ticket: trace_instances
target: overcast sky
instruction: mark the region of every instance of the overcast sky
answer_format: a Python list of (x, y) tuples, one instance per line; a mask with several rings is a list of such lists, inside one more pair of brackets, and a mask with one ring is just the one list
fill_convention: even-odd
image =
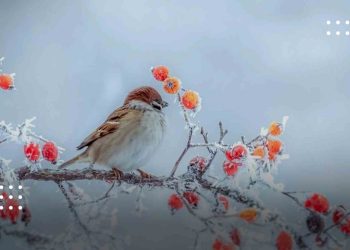
[[(149, 70), (151, 66), (162, 64), (169, 67), (173, 75), (181, 79), (185, 88), (194, 89), (202, 95), (203, 107), (197, 118), (207, 129), (212, 137), (217, 138), (217, 124), (220, 119), (229, 132), (226, 142), (231, 143), (238, 141), (241, 135), (251, 138), (259, 133), (261, 127), (286, 115), (291, 116), (283, 137), (286, 152), (292, 157), (280, 166), (277, 180), (285, 183), (287, 190), (314, 190), (326, 194), (333, 203), (343, 203), (349, 205), (348, 192), (349, 188), (350, 94), (350, 38), (343, 34), (350, 26), (343, 23), (349, 16), (350, 2), (331, 0), (285, 1), (280, 0), (200, 1), (157, 0), (119, 1), (108, 0), (102, 1), (39, 1), (0, 0), (0, 57), (5, 56), (3, 71), (16, 73), (16, 92), (0, 92), (0, 119), (16, 124), (36, 115), (36, 132), (52, 139), (68, 150), (61, 157), (66, 160), (76, 154), (75, 147), (117, 107), (121, 105), (127, 92), (140, 85), (151, 85), (161, 91), (161, 85), (154, 80)], [(186, 139), (186, 131), (178, 109), (173, 103), (173, 97), (162, 92), (163, 98), (172, 104), (166, 111), (168, 118), (168, 131), (162, 148), (144, 168), (155, 174), (167, 174), (184, 146)], [(14, 159), (14, 165), (23, 163), (23, 155), (20, 146), (5, 149), (3, 145), (0, 149), (1, 156)], [(39, 196), (55, 191), (55, 187), (43, 190), (37, 186)], [(215, 163), (216, 171), (221, 171), (221, 158)], [(333, 24), (326, 26), (326, 20), (331, 20)], [(332, 36), (326, 36), (327, 29), (332, 32)], [(341, 20), (341, 25), (335, 25), (335, 20)], [(341, 35), (333, 35), (339, 30)]]

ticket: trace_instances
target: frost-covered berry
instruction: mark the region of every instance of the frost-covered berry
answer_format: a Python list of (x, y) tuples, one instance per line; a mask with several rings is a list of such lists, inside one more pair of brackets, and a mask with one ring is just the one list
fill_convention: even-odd
[(226, 151), (226, 156), (227, 160), (232, 161), (236, 160), (240, 160), (247, 156), (247, 150), (245, 146), (241, 145), (237, 145), (233, 147), (233, 148)]
[(305, 200), (304, 205), (305, 207), (310, 209), (316, 212), (323, 213), (327, 213), (329, 208), (329, 203), (327, 198), (321, 194), (315, 193), (310, 197)]
[(0, 88), (5, 89), (3, 90), (8, 90), (13, 88), (14, 86), (14, 80), (13, 75), (7, 74), (0, 74)]
[(225, 175), (231, 176), (235, 175), (238, 171), (238, 170), (241, 165), (241, 163), (228, 161), (225, 161), (223, 165), (224, 171), (227, 174)]
[(343, 206), (338, 206), (334, 211), (332, 217), (332, 221), (333, 219), (334, 224), (338, 224), (344, 217), (346, 213), (346, 212)]
[(56, 163), (58, 156), (58, 150), (56, 146), (53, 142), (46, 142), (43, 147), (42, 150), (42, 154), (44, 159), (54, 164), (56, 164)]
[(229, 208), (229, 201), (225, 196), (221, 195), (218, 197), (219, 204), (220, 203), (222, 205), (226, 212)]
[(278, 236), (276, 240), (276, 248), (279, 250), (292, 250), (293, 246), (293, 240), (291, 236), (288, 232), (284, 231), (281, 231)]
[(165, 79), (163, 83), (163, 88), (166, 93), (171, 94), (177, 94), (181, 87), (181, 82), (178, 78), (174, 77), (169, 77)]
[(282, 134), (282, 131), (283, 127), (281, 123), (276, 122), (272, 122), (269, 127), (268, 131), (270, 132), (268, 133), (274, 136), (278, 136)]
[(169, 73), (169, 69), (165, 66), (155, 66), (157, 67), (153, 67), (151, 70), (154, 77), (157, 81), (164, 81), (167, 77), (168, 79)]
[(200, 104), (201, 99), (198, 93), (194, 91), (190, 90), (186, 90), (182, 96), (181, 98), (181, 102), (186, 109), (188, 109), (192, 110), (197, 108)]
[(192, 160), (191, 159), (189, 166), (190, 164), (190, 167), (194, 170), (198, 170), (199, 172), (203, 172), (205, 169), (207, 165), (207, 159), (205, 157), (199, 156), (194, 157)]
[(39, 160), (40, 156), (40, 148), (39, 144), (32, 142), (30, 143), (25, 145), (24, 148), (24, 152), (27, 159), (33, 162), (35, 162)]
[(255, 148), (252, 154), (252, 155), (260, 158), (264, 158), (265, 154), (265, 151), (263, 146), (259, 146)]
[(269, 153), (276, 154), (280, 153), (282, 150), (282, 142), (278, 140), (268, 140), (267, 142), (267, 146)]
[(340, 227), (340, 231), (347, 235), (350, 235), (350, 219), (347, 219), (346, 223), (342, 224)]
[(176, 194), (172, 194), (169, 198), (168, 200), (168, 204), (171, 209), (174, 210), (178, 210), (182, 208), (183, 207), (183, 203), (181, 199), (181, 197)]
[(188, 191), (183, 193), (184, 198), (186, 199), (189, 204), (196, 207), (198, 205), (199, 201), (199, 197), (196, 193)]

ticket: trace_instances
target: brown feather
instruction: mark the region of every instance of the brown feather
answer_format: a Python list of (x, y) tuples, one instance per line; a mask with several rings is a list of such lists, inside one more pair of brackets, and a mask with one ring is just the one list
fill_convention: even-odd
[(149, 104), (156, 100), (162, 101), (162, 98), (157, 90), (152, 87), (147, 86), (143, 86), (136, 89), (135, 89), (129, 93), (124, 102), (124, 105), (127, 105), (130, 101), (135, 100), (143, 101), (144, 102)]
[(79, 150), (85, 147), (89, 146), (94, 142), (100, 138), (111, 133), (115, 132), (118, 128), (120, 119), (127, 115), (129, 111), (128, 106), (129, 102), (135, 100), (142, 101), (146, 103), (150, 104), (154, 101), (159, 100), (157, 101), (162, 102), (162, 98), (156, 89), (148, 86), (144, 86), (135, 89), (129, 93), (124, 102), (124, 105), (116, 110), (108, 116), (107, 120), (101, 125), (92, 133), (87, 137), (84, 140), (77, 148)]
[(105, 122), (101, 125), (92, 133), (87, 137), (84, 140), (77, 148), (79, 150), (85, 147), (90, 145), (95, 141), (100, 138), (117, 130), (119, 126), (119, 120), (123, 117), (128, 113), (128, 109), (124, 106), (117, 109), (109, 116)]

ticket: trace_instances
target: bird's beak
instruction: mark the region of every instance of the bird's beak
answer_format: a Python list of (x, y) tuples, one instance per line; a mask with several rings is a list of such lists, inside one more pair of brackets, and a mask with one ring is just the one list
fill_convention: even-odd
[(162, 104), (162, 108), (169, 106), (168, 105), (168, 103), (164, 101), (163, 100), (161, 106)]

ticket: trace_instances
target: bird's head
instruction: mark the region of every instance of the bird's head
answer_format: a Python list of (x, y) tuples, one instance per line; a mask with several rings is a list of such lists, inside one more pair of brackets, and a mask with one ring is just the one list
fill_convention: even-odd
[(155, 110), (160, 112), (163, 108), (168, 106), (168, 103), (164, 101), (158, 91), (152, 87), (147, 86), (143, 86), (135, 89), (130, 92), (126, 98), (124, 102), (124, 105), (135, 106), (133, 107), (140, 108), (146, 108), (141, 106), (143, 106), (148, 105), (145, 107), (150, 107)]

